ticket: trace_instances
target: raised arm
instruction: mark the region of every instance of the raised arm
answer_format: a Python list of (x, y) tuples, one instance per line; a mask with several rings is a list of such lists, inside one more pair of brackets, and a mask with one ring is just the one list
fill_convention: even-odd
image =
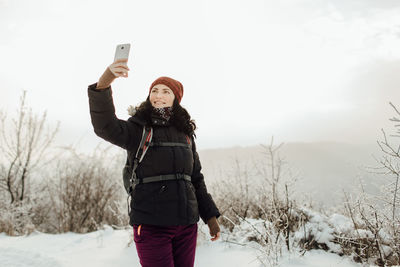
[(115, 114), (115, 109), (112, 96), (111, 84), (113, 80), (119, 77), (127, 77), (129, 69), (126, 65), (126, 59), (122, 59), (116, 61), (108, 67), (100, 78), (98, 82), (88, 86), (88, 92), (91, 120), (95, 133), (101, 138), (125, 149), (132, 149), (141, 137), (141, 130), (139, 126), (134, 123), (118, 119)]

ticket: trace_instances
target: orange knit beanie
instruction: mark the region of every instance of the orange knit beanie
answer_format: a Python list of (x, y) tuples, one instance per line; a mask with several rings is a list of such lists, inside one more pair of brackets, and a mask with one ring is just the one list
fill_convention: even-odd
[(149, 92), (150, 93), (152, 88), (156, 85), (158, 84), (162, 84), (168, 86), (173, 92), (179, 103), (180, 103), (183, 96), (183, 85), (178, 81), (169, 77), (167, 77), (163, 76), (158, 78), (152, 83), (150, 87)]

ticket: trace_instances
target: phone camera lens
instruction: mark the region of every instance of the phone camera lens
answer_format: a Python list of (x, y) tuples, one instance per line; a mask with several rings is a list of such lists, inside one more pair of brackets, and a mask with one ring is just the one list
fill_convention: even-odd
[(122, 49), (124, 49), (123, 45), (121, 48)]

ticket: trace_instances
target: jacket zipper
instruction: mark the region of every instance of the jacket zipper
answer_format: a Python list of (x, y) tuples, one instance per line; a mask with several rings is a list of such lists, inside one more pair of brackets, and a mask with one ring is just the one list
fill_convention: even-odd
[(165, 191), (166, 185), (164, 185), (160, 188), (159, 193), (163, 193), (161, 192)]

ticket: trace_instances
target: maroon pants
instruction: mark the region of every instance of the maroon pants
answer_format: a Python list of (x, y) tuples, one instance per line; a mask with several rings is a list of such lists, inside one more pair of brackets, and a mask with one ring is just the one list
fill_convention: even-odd
[(189, 225), (169, 226), (158, 226), (145, 224), (133, 226), (134, 237), (136, 248), (142, 267), (190, 267), (194, 266), (195, 253), (198, 227), (197, 228), (197, 223)]

